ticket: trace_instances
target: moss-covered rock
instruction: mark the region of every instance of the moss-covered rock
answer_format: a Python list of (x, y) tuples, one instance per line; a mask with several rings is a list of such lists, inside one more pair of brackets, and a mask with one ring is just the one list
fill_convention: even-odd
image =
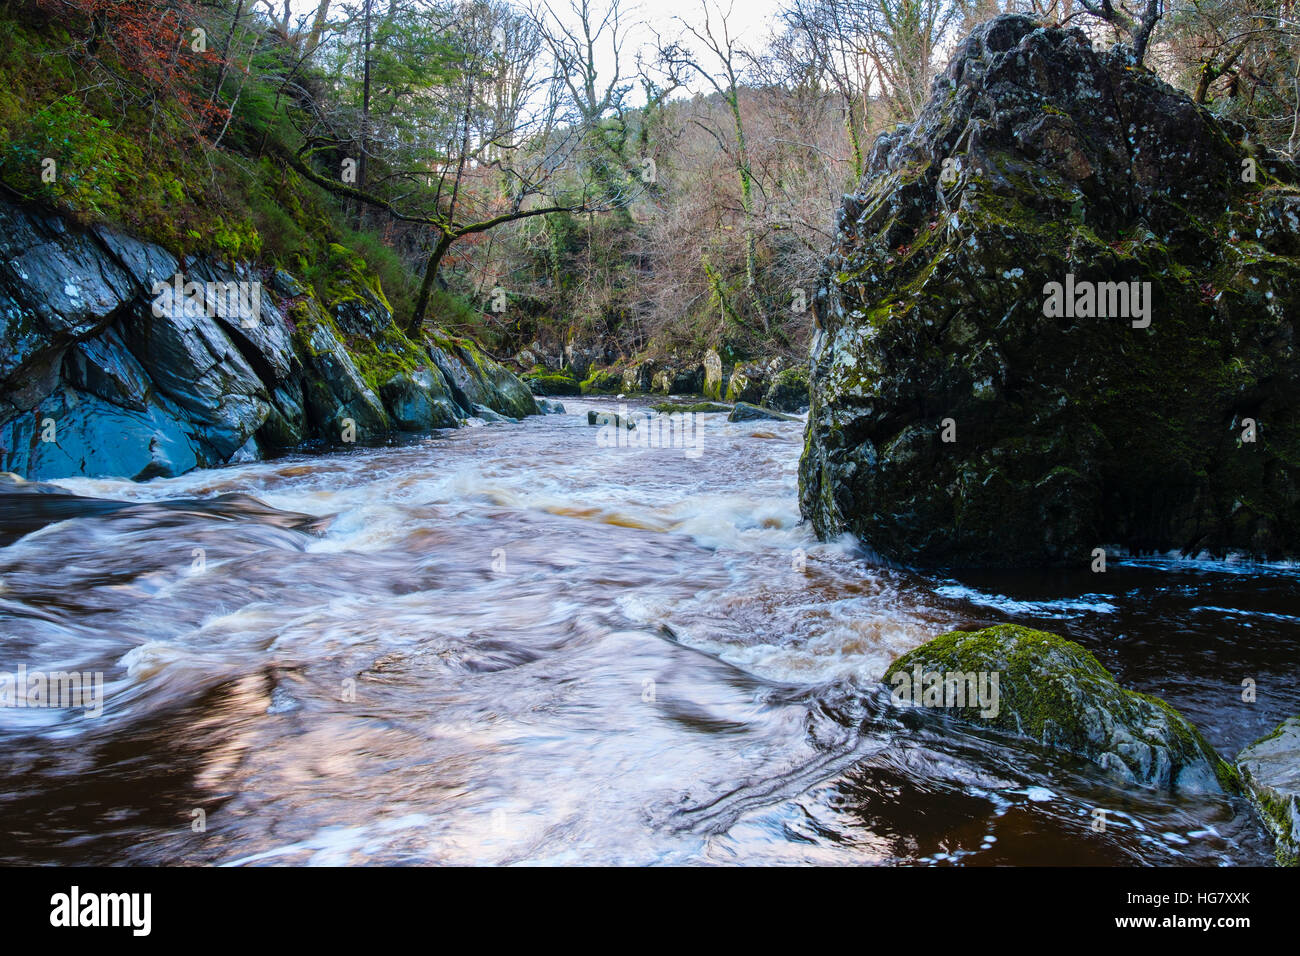
[[(1013, 625), (1000, 625), (973, 632), (952, 632), (939, 637), (897, 659), (883, 677), (895, 700), (921, 705), (921, 712), (945, 715), (967, 723), (999, 730), (1083, 757), (1124, 782), (1198, 792), (1237, 791), (1240, 785), (1236, 770), (1218, 756), (1192, 724), (1161, 699), (1122, 688), (1088, 650), (1057, 635)], [(979, 704), (965, 696), (971, 679), (997, 689)], [(944, 690), (949, 675), (968, 675), (966, 682), (954, 677), (950, 690)]]
[(471, 340), (439, 332), (430, 337), (429, 353), (435, 364), (448, 380), (458, 404), (469, 412), (476, 405), (482, 405), (506, 417), (517, 418), (538, 414), (537, 406), (531, 390), (521, 380), (499, 363), (489, 357)]
[(715, 349), (711, 349), (706, 352), (703, 360), (704, 376), (701, 390), (703, 395), (707, 398), (720, 401), (726, 393), (727, 378), (721, 354)]
[(759, 363), (745, 363), (736, 366), (729, 377), (724, 393), (725, 400), (730, 403), (743, 402), (757, 404), (761, 402), (768, 385), (769, 376), (765, 367)]
[[(1255, 148), (1205, 110), (1132, 62), (1122, 48), (1097, 53), (1082, 31), (1044, 28), (1024, 16), (1002, 16), (980, 26), (955, 54), (916, 123), (880, 136), (859, 192), (846, 198), (815, 305), (810, 421), (800, 474), (801, 510), (823, 537), (850, 530), (887, 558), (922, 567), (1082, 565), (1098, 546), (1117, 545), (1134, 551), (1247, 552), (1273, 559), (1300, 555), (1300, 359), (1293, 319), (1300, 311), (1300, 172), (1288, 161)], [(1079, 290), (1068, 313), (1049, 304), (1051, 283)], [(1106, 316), (1087, 316), (1085, 294), (1106, 297)]]
[(1237, 756), (1237, 766), (1246, 789), (1264, 824), (1274, 837), (1276, 858), (1279, 865), (1300, 866), (1300, 716), (1287, 719), (1272, 732), (1248, 746)]
[(784, 412), (803, 412), (809, 407), (809, 371), (807, 366), (799, 365), (781, 371), (774, 377), (763, 398), (761, 405)]
[[(467, 340), (444, 339), (446, 365), (462, 384), (455, 387), (427, 350), (402, 334), (376, 276), (361, 257), (340, 244), (330, 245), (321, 283), (305, 283), (286, 271), (196, 257), (182, 264), (161, 248), (109, 229), (76, 230), (52, 213), (0, 204), (0, 340), (0, 416), (0, 464), (30, 476), (107, 475), (142, 479), (255, 458), (267, 450), (306, 443), (379, 440), (392, 429), (419, 430), (456, 426), (479, 405), (511, 419), (536, 410), (527, 388)], [(48, 420), (58, 432), (58, 442), (38, 442), (36, 428)], [(238, 309), (218, 290), (239, 282)], [(181, 299), (176, 304), (176, 275), (181, 273)]]
[(651, 360), (641, 362), (635, 362), (624, 369), (622, 376), (622, 392), (629, 394), (643, 393), (650, 391), (657, 368), (657, 364)]
[(587, 378), (580, 384), (581, 394), (617, 394), (623, 391), (623, 382), (621, 373), (610, 370), (592, 369)]
[(581, 393), (580, 383), (566, 371), (553, 372), (539, 366), (520, 376), (521, 380), (534, 394), (543, 396), (576, 395)]

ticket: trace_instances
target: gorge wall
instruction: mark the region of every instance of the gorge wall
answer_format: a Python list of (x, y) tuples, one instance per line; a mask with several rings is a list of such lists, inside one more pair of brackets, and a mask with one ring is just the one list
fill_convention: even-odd
[[(81, 475), (142, 479), (245, 460), (308, 443), (377, 440), (392, 431), (455, 427), (472, 417), (490, 420), (538, 413), (532, 394), (513, 374), (483, 354), (473, 342), (436, 331), (427, 342), (415, 343), (400, 332), (378, 282), (346, 248), (331, 245), (330, 284), (323, 296), (283, 271), (203, 259), (179, 261), (164, 249), (101, 226), (83, 230), (43, 210), (0, 202), (0, 468), (33, 480)], [(243, 299), (208, 295), (209, 283), (216, 289), (243, 290)]]

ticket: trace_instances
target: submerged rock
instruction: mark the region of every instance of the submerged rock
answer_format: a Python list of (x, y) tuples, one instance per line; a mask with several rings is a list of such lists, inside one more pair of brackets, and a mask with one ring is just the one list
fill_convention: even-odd
[(823, 537), (850, 530), (887, 558), (920, 566), (1020, 566), (1081, 564), (1101, 545), (1138, 551), (1247, 551), (1270, 559), (1300, 555), (1300, 364), (1293, 318), (1300, 310), (1300, 175), (1291, 163), (1244, 142), (1236, 131), (1132, 61), (1122, 47), (1098, 53), (1082, 31), (1047, 28), (1016, 14), (984, 23), (958, 48), (917, 121), (878, 138), (860, 192), (846, 198), (815, 303), (809, 426), (800, 475), (801, 510)]
[(1279, 865), (1300, 866), (1300, 715), (1285, 721), (1271, 733), (1249, 745), (1237, 756), (1237, 767), (1247, 791), (1261, 818), (1275, 839), (1276, 858)]
[[(1092, 654), (1079, 645), (1056, 635), (1013, 625), (1000, 625), (973, 632), (950, 632), (898, 658), (882, 678), (897, 701), (919, 704), (921, 713), (943, 715), (973, 725), (999, 730), (1080, 756), (1123, 782), (1193, 792), (1236, 792), (1240, 786), (1237, 773), (1174, 708), (1158, 698), (1122, 688)], [(968, 692), (971, 680), (994, 691), (976, 702)]]
[(614, 412), (589, 410), (587, 414), (588, 425), (605, 427), (609, 426), (631, 430), (637, 428), (636, 423), (631, 416), (624, 416)]
[(687, 414), (710, 413), (731, 413), (733, 406), (716, 402), (681, 403), (663, 402), (650, 406), (653, 411), (662, 414), (668, 414), (683, 413)]
[(738, 422), (758, 420), (770, 420), (801, 421), (796, 417), (744, 402), (738, 402), (731, 411), (727, 421)]

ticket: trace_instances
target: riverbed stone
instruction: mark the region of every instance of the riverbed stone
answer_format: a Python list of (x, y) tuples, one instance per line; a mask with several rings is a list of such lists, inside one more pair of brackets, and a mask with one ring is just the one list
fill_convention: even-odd
[(1300, 715), (1286, 720), (1270, 733), (1246, 747), (1237, 757), (1237, 767), (1247, 792), (1266, 827), (1274, 837), (1276, 859), (1279, 865), (1300, 866)]
[(738, 422), (762, 420), (801, 421), (798, 417), (786, 414), (756, 405), (744, 402), (738, 402), (731, 411), (727, 421)]
[(948, 674), (998, 675), (997, 706), (983, 710), (966, 702), (966, 706), (920, 706), (916, 711), (927, 716), (938, 716), (1020, 737), (1082, 757), (1123, 783), (1199, 793), (1239, 792), (1239, 773), (1215, 752), (1192, 724), (1162, 699), (1122, 688), (1087, 649), (1052, 633), (1006, 624), (971, 632), (955, 631), (938, 637), (897, 659), (887, 670), (882, 681), (898, 701), (915, 702), (915, 677)]

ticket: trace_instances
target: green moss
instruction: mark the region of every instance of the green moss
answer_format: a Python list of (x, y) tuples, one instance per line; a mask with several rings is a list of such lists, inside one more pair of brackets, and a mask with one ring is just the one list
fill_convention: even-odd
[(554, 395), (575, 395), (580, 393), (580, 385), (574, 377), (564, 372), (551, 372), (539, 366), (521, 376), (521, 380), (536, 394), (545, 396)]
[(622, 391), (622, 378), (620, 374), (610, 370), (597, 370), (593, 369), (588, 376), (580, 385), (582, 394), (615, 394)]
[[(922, 672), (998, 673), (1000, 682), (998, 714), (988, 717), (957, 713), (968, 721), (1018, 735), (1086, 757), (1102, 766), (1118, 758), (1141, 781), (1143, 770), (1131, 744), (1136, 741), (1167, 753), (1173, 764), (1172, 775), (1175, 779), (1182, 767), (1204, 760), (1225, 793), (1240, 792), (1240, 774), (1211, 748), (1197, 729), (1170, 705), (1156, 697), (1122, 689), (1094, 655), (1081, 646), (1057, 635), (1006, 623), (974, 632), (949, 632), (896, 660), (885, 673), (884, 682), (892, 685), (895, 675), (910, 673), (919, 666)], [(1099, 723), (1095, 717), (1099, 708), (1109, 716)]]

